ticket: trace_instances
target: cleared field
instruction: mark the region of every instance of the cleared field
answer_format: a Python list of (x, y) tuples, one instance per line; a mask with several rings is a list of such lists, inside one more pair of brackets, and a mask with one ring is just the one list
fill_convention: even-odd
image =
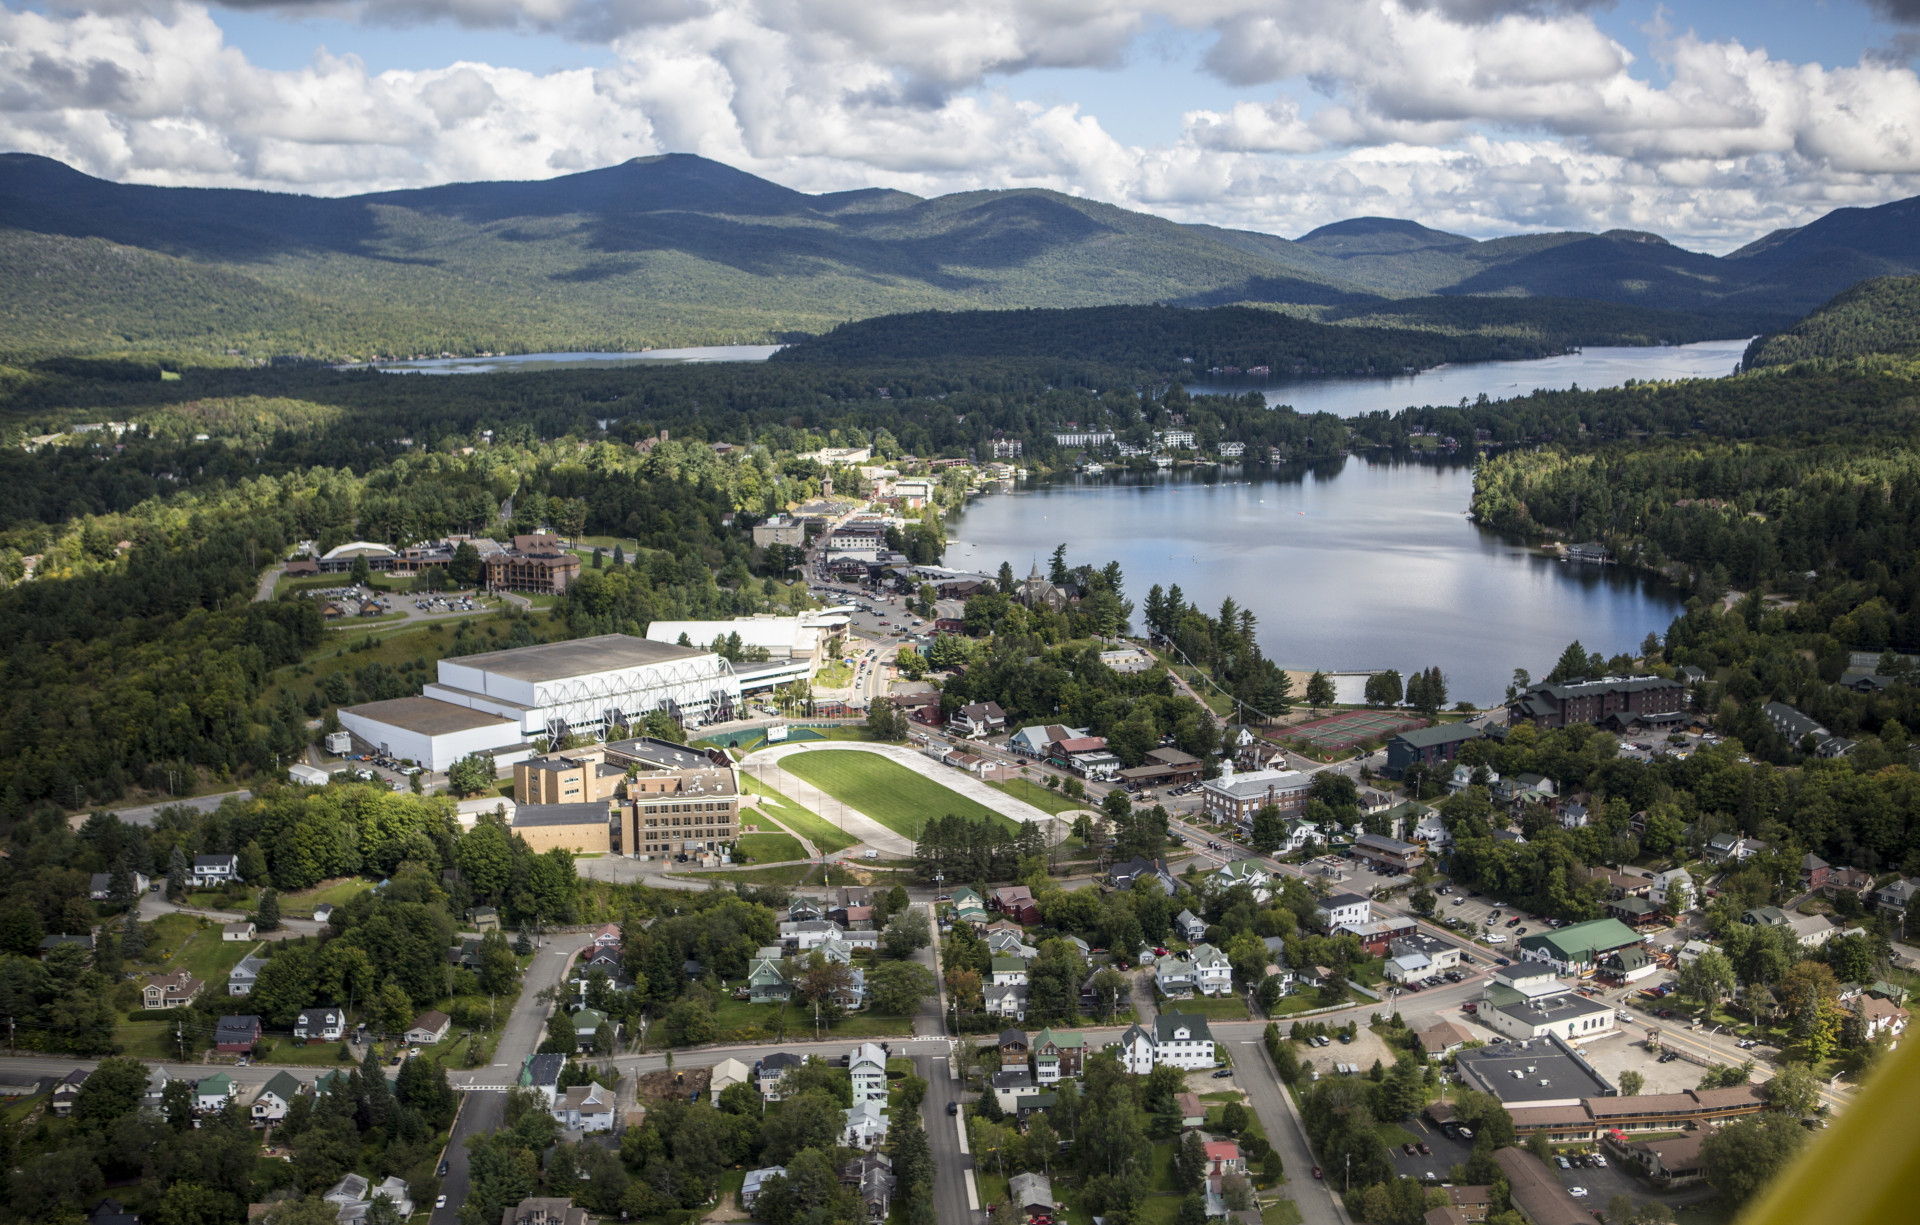
[(320, 904), (342, 905), (371, 888), (371, 882), (358, 878), (347, 878), (329, 882), (310, 890), (282, 896), (281, 902), (282, 914), (310, 919)]
[(984, 817), (1014, 832), (1018, 827), (1013, 821), (878, 754), (853, 750), (820, 750), (794, 754), (782, 760), (780, 766), (905, 837), (916, 838), (924, 821), (944, 815), (959, 815), (976, 820)]
[(1077, 799), (1022, 778), (1016, 778), (1002, 782), (988, 781), (987, 785), (1002, 791), (1051, 815), (1094, 806), (1084, 798)]
[(762, 797), (757, 810), (790, 831), (810, 841), (825, 855), (857, 844), (857, 839), (749, 775), (742, 773), (741, 777), (749, 793)]

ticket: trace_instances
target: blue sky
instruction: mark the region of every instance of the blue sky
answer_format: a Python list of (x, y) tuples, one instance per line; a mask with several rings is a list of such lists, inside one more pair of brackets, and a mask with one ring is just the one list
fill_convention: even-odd
[(1555, 228), (1651, 228), (1700, 249), (1723, 250), (1843, 204), (1875, 204), (1920, 193), (1919, 0), (1619, 2), (1568, 0), (1008, 0), (471, 0), (0, 0), (0, 147), (39, 152), (103, 177), (142, 182), (251, 186), (333, 195), (474, 178), (540, 178), (660, 152), (695, 152), (808, 191), (880, 185), (925, 194), (990, 187), (1045, 186), (1171, 217), (1290, 234), (1362, 212), (1402, 216), (1480, 236)]

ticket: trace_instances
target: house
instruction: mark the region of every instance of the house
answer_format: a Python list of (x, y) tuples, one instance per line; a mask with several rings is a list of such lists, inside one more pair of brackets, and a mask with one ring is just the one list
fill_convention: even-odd
[(1024, 1021), (1026, 1012), (1029, 989), (1025, 984), (1017, 985), (994, 985), (985, 987), (983, 991), (986, 1012), (990, 1015), (1017, 1021)]
[(431, 1009), (418, 1016), (404, 1034), (405, 1041), (414, 1045), (432, 1045), (444, 1040), (450, 1030), (452, 1020), (446, 1013)]
[(1038, 956), (1037, 948), (1024, 942), (1022, 935), (1004, 931), (994, 931), (987, 937), (990, 956), (1006, 956), (1017, 957), (1030, 962)]
[(1818, 890), (1824, 886), (1832, 871), (1831, 865), (1816, 855), (1809, 853), (1803, 856), (1800, 872), (1800, 884), (1803, 889)]
[(998, 703), (990, 701), (963, 706), (950, 721), (950, 726), (969, 737), (979, 737), (1003, 730), (1006, 723), (1006, 715)]
[(222, 1053), (248, 1054), (260, 1039), (262, 1030), (262, 1019), (256, 1015), (230, 1015), (220, 1017), (216, 1026), (215, 1042), (216, 1050)]
[(1272, 875), (1261, 860), (1249, 857), (1228, 863), (1213, 873), (1210, 879), (1216, 889), (1223, 891), (1238, 885), (1245, 885), (1251, 888), (1255, 902), (1264, 903), (1270, 899)]
[(1203, 995), (1211, 996), (1231, 993), (1232, 987), (1232, 974), (1230, 962), (1225, 954), (1210, 944), (1203, 943), (1191, 950), (1190, 956), (1194, 971), (1194, 987)]
[(1339, 893), (1331, 895), (1319, 903), (1315, 913), (1323, 929), (1330, 932), (1339, 927), (1368, 922), (1371, 917), (1371, 904), (1369, 899), (1350, 893)]
[(1204, 1144), (1208, 1174), (1222, 1175), (1233, 1173), (1244, 1173), (1245, 1167), (1237, 1144), (1232, 1141), (1210, 1141)]
[(845, 1121), (841, 1141), (845, 1146), (864, 1149), (876, 1148), (885, 1141), (888, 1131), (884, 1096), (881, 1100), (867, 1100), (858, 1102), (844, 1112)]
[(1025, 886), (1012, 886), (994, 890), (990, 896), (989, 907), (1005, 915), (1022, 924), (1038, 923), (1040, 919), (1040, 912), (1030, 889)]
[(1769, 847), (1763, 841), (1722, 833), (1709, 839), (1705, 849), (1707, 857), (1717, 863), (1744, 862)]
[(1124, 1032), (1114, 1046), (1119, 1063), (1129, 1074), (1144, 1075), (1150, 1073), (1154, 1065), (1154, 1040), (1151, 1032), (1135, 1022)]
[(517, 1206), (504, 1209), (501, 1225), (586, 1225), (589, 1215), (585, 1209), (574, 1206), (570, 1198), (531, 1197), (521, 1201)]
[[(376, 1186), (370, 1185), (368, 1180), (355, 1175), (349, 1175), (324, 1196), (326, 1201), (340, 1206), (336, 1219), (339, 1225), (358, 1225), (366, 1220), (374, 1200), (381, 1197), (386, 1198), (403, 1221), (413, 1213), (415, 1206), (411, 1198), (409, 1184), (396, 1177), (389, 1177)], [(359, 1194), (355, 1199), (343, 1198), (357, 1190)]]
[(750, 1069), (741, 1061), (734, 1058), (728, 1058), (713, 1066), (710, 1074), (709, 1087), (711, 1100), (717, 1104), (724, 1090), (738, 1084), (750, 1083)]
[(1605, 908), (1606, 914), (1631, 927), (1640, 928), (1660, 922), (1662, 916), (1659, 907), (1647, 897), (1627, 896), (1609, 902)]
[(1810, 751), (1817, 756), (1830, 758), (1844, 756), (1855, 747), (1855, 742), (1833, 734), (1824, 726), (1791, 706), (1778, 702), (1769, 702), (1762, 707), (1762, 712), (1771, 726), (1798, 751)]
[(1643, 945), (1634, 945), (1614, 950), (1601, 956), (1598, 963), (1598, 973), (1607, 980), (1622, 985), (1638, 981), (1650, 976), (1659, 969), (1659, 964)]
[(1017, 957), (993, 957), (990, 961), (991, 984), (997, 986), (1026, 986), (1029, 981), (1029, 967), (1026, 961)]
[(222, 932), (222, 940), (229, 942), (239, 942), (250, 941), (255, 938), (255, 924), (249, 920), (223, 925)]
[(1470, 1033), (1451, 1021), (1443, 1020), (1419, 1032), (1417, 1036), (1420, 1048), (1430, 1059), (1441, 1059), (1456, 1052), (1474, 1039)]
[(1205, 921), (1192, 914), (1190, 910), (1183, 909), (1174, 919), (1174, 926), (1190, 944), (1204, 940), (1207, 925)]
[(218, 855), (194, 855), (191, 868), (193, 886), (197, 888), (211, 888), (240, 881), (237, 854), (222, 854)]
[(1170, 896), (1177, 890), (1177, 884), (1163, 859), (1149, 860), (1137, 857), (1122, 864), (1116, 865), (1109, 870), (1109, 879), (1116, 888), (1134, 888), (1141, 879), (1150, 879), (1158, 881), (1164, 891)]
[(184, 971), (152, 976), (147, 978), (141, 990), (143, 1007), (150, 1010), (183, 1008), (191, 1003), (202, 987), (201, 981)]
[(1851, 1009), (1863, 1024), (1864, 1035), (1869, 1042), (1883, 1033), (1890, 1034), (1896, 1038), (1903, 1034), (1910, 1017), (1909, 1012), (1891, 1000), (1875, 995), (1863, 995), (1852, 1002)]
[(315, 907), (313, 917), (317, 923), (329, 923), (336, 908), (330, 903), (321, 903)]
[(589, 1052), (595, 1049), (598, 1032), (603, 1027), (610, 1028), (613, 1042), (618, 1043), (620, 1027), (619, 1023), (607, 1017), (604, 1013), (588, 1008), (581, 1008), (574, 1011), (571, 1018), (574, 1026), (578, 1048), (582, 1052)]
[(1708, 1132), (1694, 1132), (1668, 1139), (1635, 1141), (1625, 1146), (1626, 1156), (1653, 1182), (1667, 1188), (1698, 1181), (1705, 1176), (1699, 1152)]
[(1049, 1178), (1042, 1174), (1024, 1173), (1014, 1175), (1009, 1181), (1009, 1201), (1022, 1218), (1038, 1215), (1052, 1215), (1056, 1207)]
[(1843, 892), (1850, 893), (1864, 902), (1873, 889), (1874, 878), (1871, 873), (1851, 867), (1831, 869), (1819, 891), (1826, 897), (1834, 898)]
[(879, 1225), (888, 1215), (890, 1200), (896, 1181), (891, 1169), (891, 1158), (882, 1153), (864, 1153), (838, 1167), (839, 1180), (843, 1186), (854, 1188), (865, 1208), (868, 1225)]
[(1154, 966), (1155, 985), (1162, 996), (1170, 997), (1182, 997), (1190, 995), (1196, 989), (1197, 977), (1194, 963), (1185, 957), (1171, 956), (1158, 959)]
[(973, 924), (984, 925), (987, 921), (987, 912), (983, 899), (971, 888), (963, 886), (954, 890), (951, 896), (950, 902), (957, 920)]
[(1558, 818), (1562, 827), (1569, 830), (1584, 828), (1588, 825), (1590, 816), (1589, 810), (1585, 805), (1575, 802), (1569, 802), (1560, 808)]
[(222, 1073), (216, 1073), (197, 1082), (195, 1093), (195, 1108), (202, 1113), (215, 1113), (225, 1108), (234, 1095), (234, 1087), (231, 1078)]
[(42, 958), (55, 949), (68, 946), (78, 947), (89, 953), (93, 952), (94, 942), (91, 933), (77, 935), (69, 934), (57, 934), (45, 936), (39, 943), (39, 951)]
[(564, 1129), (587, 1132), (605, 1132), (613, 1130), (615, 1114), (615, 1092), (595, 1082), (582, 1086), (573, 1086), (558, 1095), (551, 1112), (554, 1118)]
[(482, 933), (501, 930), (500, 916), (496, 907), (480, 906), (467, 911), (466, 916), (471, 929)]
[(1032, 1051), (1037, 1081), (1045, 1086), (1063, 1078), (1080, 1076), (1083, 1071), (1087, 1042), (1084, 1036), (1077, 1033), (1056, 1031), (1047, 1027), (1033, 1039)]
[(89, 1069), (74, 1069), (59, 1081), (52, 1091), (50, 1105), (54, 1114), (59, 1117), (66, 1117), (69, 1113), (82, 1085), (89, 1075)]
[(1175, 1095), (1176, 1110), (1180, 1117), (1180, 1125), (1184, 1128), (1196, 1128), (1204, 1125), (1206, 1109), (1198, 1095), (1190, 1092), (1183, 1092)]
[(1764, 906), (1749, 909), (1743, 912), (1740, 919), (1742, 924), (1755, 927), (1782, 927), (1789, 926), (1790, 920), (1781, 908), (1774, 906)]
[(777, 1177), (784, 1181), (786, 1174), (785, 1168), (777, 1166), (748, 1171), (745, 1175), (739, 1199), (742, 1207), (750, 1210), (765, 1184), (770, 1180)]
[[(112, 900), (112, 873), (96, 873), (91, 876), (89, 896), (92, 901), (105, 902)], [(129, 881), (132, 891), (132, 898), (136, 900), (149, 889), (151, 881), (146, 875), (136, 872), (130, 874)]]
[(785, 1079), (790, 1071), (804, 1065), (804, 1057), (785, 1052), (777, 1052), (760, 1060), (756, 1065), (756, 1074), (759, 1091), (768, 1102), (781, 1100)]
[(337, 1006), (322, 1006), (302, 1010), (296, 1018), (293, 1028), (293, 1038), (306, 1042), (320, 1041), (325, 1042), (338, 1041), (346, 1031), (346, 1012)]
[(747, 980), (750, 1003), (773, 1003), (786, 1001), (791, 998), (793, 987), (786, 964), (778, 958), (757, 957), (750, 962)]
[(855, 1104), (869, 1100), (885, 1101), (888, 1091), (886, 1064), (888, 1055), (876, 1043), (868, 1042), (855, 1047), (848, 1057), (847, 1065), (852, 1086), (852, 1099)]
[(1023, 1068), (1027, 1066), (1031, 1051), (1031, 1047), (1024, 1031), (1017, 1028), (1009, 1028), (1001, 1033), (998, 1039), (998, 1046), (1002, 1068)]
[(1796, 915), (1788, 916), (1787, 926), (1792, 929), (1802, 945), (1808, 948), (1820, 948), (1841, 930), (1832, 919), (1822, 915)]
[(1689, 873), (1684, 868), (1676, 868), (1655, 874), (1651, 879), (1647, 894), (1648, 899), (1664, 910), (1671, 911), (1676, 907), (1669, 905), (1670, 899), (1676, 899), (1684, 891), (1688, 909), (1694, 908), (1698, 901), (1699, 894)]
[(285, 1118), (294, 1099), (310, 1091), (299, 1080), (288, 1072), (278, 1072), (255, 1093), (249, 1105), (249, 1113), (253, 1122), (264, 1125), (279, 1121)]
[(1895, 881), (1871, 894), (1873, 908), (1877, 911), (1884, 910), (1894, 914), (1896, 923), (1913, 904), (1915, 896), (1920, 893), (1920, 877)]
[(85, 1217), (87, 1225), (142, 1225), (138, 1215), (127, 1213), (123, 1204), (119, 1201), (112, 1199), (104, 1199)]

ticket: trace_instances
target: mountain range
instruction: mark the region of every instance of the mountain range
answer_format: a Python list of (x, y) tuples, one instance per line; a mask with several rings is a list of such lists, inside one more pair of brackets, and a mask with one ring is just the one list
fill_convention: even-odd
[(0, 154), (0, 353), (19, 360), (52, 354), (129, 351), (339, 358), (434, 352), (602, 350), (767, 340), (823, 331), (846, 320), (907, 311), (1148, 303), (1274, 305), (1314, 319), (1473, 331), (1484, 311), (1435, 299), (1580, 298), (1705, 316), (1729, 337), (1782, 327), (1866, 277), (1920, 273), (1920, 198), (1832, 213), (1800, 229), (1779, 231), (1722, 258), (1685, 250), (1653, 234), (1558, 232), (1480, 241), (1402, 220), (1356, 217), (1293, 238), (1175, 222), (1060, 193), (1032, 190), (967, 192), (927, 199), (884, 189), (808, 195), (694, 155), (664, 155), (543, 181), (469, 183), (341, 198), (110, 183), (37, 155)]

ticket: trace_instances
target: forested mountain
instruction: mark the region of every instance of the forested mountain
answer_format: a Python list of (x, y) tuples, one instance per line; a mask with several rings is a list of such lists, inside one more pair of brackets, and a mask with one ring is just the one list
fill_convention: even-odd
[(1486, 299), (1422, 298), (1338, 308), (1332, 313), (1353, 326), (1314, 322), (1271, 310), (1240, 306), (1194, 310), (1162, 306), (1112, 306), (1048, 310), (925, 312), (890, 315), (849, 323), (775, 353), (775, 363), (834, 364), (910, 361), (935, 353), (945, 358), (1041, 358), (1069, 354), (1081, 361), (1171, 375), (1228, 366), (1246, 369), (1264, 365), (1276, 373), (1382, 373), (1454, 362), (1533, 358), (1588, 344), (1678, 343), (1727, 336), (1726, 320), (1575, 299)]
[(1155, 303), (1198, 306), (1262, 303), (1341, 320), (1417, 295), (1567, 296), (1716, 315), (1777, 328), (1865, 276), (1920, 272), (1911, 222), (1915, 201), (1844, 211), (1722, 258), (1686, 251), (1648, 233), (1537, 234), (1480, 242), (1396, 219), (1358, 218), (1323, 227), (1297, 239), (1172, 222), (1089, 200), (1038, 190), (963, 193), (931, 199), (882, 190), (807, 195), (696, 156), (666, 155), (545, 181), (469, 183), (332, 200), (256, 191), (144, 187), (97, 180), (48, 159), (14, 153), (0, 161), (0, 355), (170, 351), (195, 355), (354, 357), (440, 352), (620, 349), (772, 339), (873, 315), (917, 311)]
[(1750, 345), (1743, 362), (1750, 368), (1783, 364), (1811, 358), (1852, 358), (1871, 354), (1910, 355), (1920, 352), (1920, 277), (1875, 278), (1854, 286), (1782, 333), (1760, 338)]

